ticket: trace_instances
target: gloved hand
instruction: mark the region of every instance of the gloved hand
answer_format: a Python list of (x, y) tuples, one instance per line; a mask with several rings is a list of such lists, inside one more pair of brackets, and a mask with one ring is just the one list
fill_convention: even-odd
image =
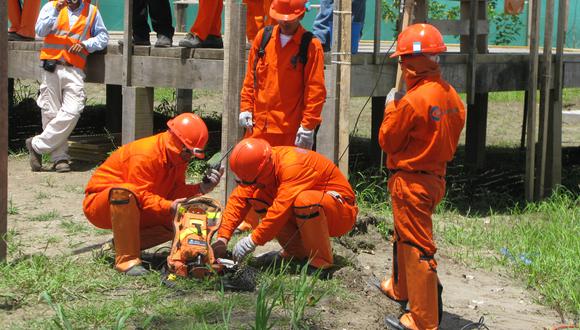
[(228, 240), (226, 238), (220, 237), (215, 241), (215, 242), (211, 244), (211, 247), (214, 253), (215, 258), (222, 258), (226, 256)]
[(384, 104), (388, 104), (393, 101), (397, 100), (397, 101), (404, 97), (405, 93), (404, 91), (399, 92), (394, 88), (392, 88), (388, 94), (386, 98), (386, 103)]
[(177, 208), (179, 204), (184, 202), (188, 199), (186, 198), (178, 198), (180, 199), (175, 199), (172, 203), (170, 207), (170, 211), (172, 216), (176, 214)]
[(206, 194), (210, 192), (219, 184), (221, 177), (225, 171), (225, 167), (221, 166), (219, 170), (219, 171), (213, 168), (210, 168), (207, 170), (204, 178), (200, 184), (200, 191), (202, 194)]
[(309, 130), (301, 126), (300, 127), (297, 132), (295, 142), (295, 146), (307, 149), (312, 149), (314, 141), (314, 130)]
[(244, 111), (239, 114), (239, 123), (241, 127), (246, 128), (252, 128), (253, 126), (253, 119), (252, 112), (248, 111)]
[(238, 262), (240, 261), (249, 254), (253, 252), (255, 250), (256, 246), (251, 237), (251, 235), (250, 235), (246, 237), (245, 237), (238, 241), (234, 248), (233, 253), (233, 255), (234, 261)]

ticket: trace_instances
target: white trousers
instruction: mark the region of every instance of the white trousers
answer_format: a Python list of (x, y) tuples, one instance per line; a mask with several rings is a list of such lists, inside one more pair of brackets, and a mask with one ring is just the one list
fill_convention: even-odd
[(42, 81), (39, 92), (37, 103), (42, 112), (42, 120), (43, 132), (39, 135), (33, 137), (32, 142), (33, 149), (40, 154), (50, 154), (52, 161), (55, 162), (62, 160), (70, 160), (68, 153), (68, 138), (76, 125), (85, 105), (86, 97), (84, 86), (85, 73), (78, 68), (60, 65), (57, 65), (55, 72), (48, 72), (43, 69)]

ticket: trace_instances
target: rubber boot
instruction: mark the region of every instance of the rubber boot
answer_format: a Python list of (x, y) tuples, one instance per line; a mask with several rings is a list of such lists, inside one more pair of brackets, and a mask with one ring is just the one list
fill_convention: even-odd
[(436, 270), (437, 264), (432, 256), (425, 256), (419, 249), (407, 244), (399, 244), (399, 252), (405, 260), (405, 265), (407, 280), (407, 286), (410, 308), (410, 312), (403, 315), (400, 319), (401, 324), (410, 329), (438, 329), (441, 308), (440, 307), (439, 283)]
[(333, 263), (333, 258), (327, 221), (324, 211), (319, 205), (313, 205), (309, 207), (299, 209), (295, 207), (295, 211), (297, 219), (296, 221), (299, 229), (301, 239), (305, 250), (311, 259), (310, 264), (316, 268), (325, 269), (332, 267)]
[(404, 306), (408, 300), (407, 287), (407, 280), (405, 268), (405, 260), (399, 250), (400, 243), (395, 242), (393, 245), (393, 268), (391, 277), (383, 279), (380, 284), (380, 290), (390, 299)]
[(124, 189), (119, 189), (115, 188), (110, 191), (109, 199), (110, 203), (110, 211), (115, 252), (115, 269), (120, 272), (133, 276), (139, 276), (148, 273), (141, 265), (140, 252), (141, 248), (140, 241), (140, 212), (136, 200), (131, 191)]
[(359, 22), (352, 22), (351, 39), (351, 53), (353, 54), (357, 54), (358, 52), (359, 44), (362, 34), (363, 23)]
[(293, 219), (289, 219), (277, 234), (276, 238), (282, 248), (280, 255), (282, 259), (288, 260), (301, 261), (305, 260), (309, 256), (308, 251), (304, 247), (303, 243), (301, 240), (300, 233), (298, 229), (297, 224)]

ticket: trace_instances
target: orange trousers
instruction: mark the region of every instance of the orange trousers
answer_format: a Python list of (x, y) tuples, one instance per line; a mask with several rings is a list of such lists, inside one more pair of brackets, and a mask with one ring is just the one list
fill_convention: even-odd
[(254, 128), (251, 130), (246, 130), (245, 138), (257, 138), (266, 140), (272, 147), (277, 146), (295, 146), (296, 132), (293, 134), (275, 134), (264, 132), (258, 129)]
[[(351, 230), (355, 222), (356, 208), (346, 203), (341, 202), (323, 191), (308, 190), (300, 193), (295, 199), (292, 214), (282, 229), (277, 233), (276, 238), (282, 247), (282, 256), (286, 258), (294, 258), (298, 260), (310, 259), (310, 265), (319, 268), (330, 268), (333, 264), (333, 257), (330, 238), (344, 235)], [(244, 219), (255, 227), (259, 224), (252, 217), (262, 218), (267, 213), (267, 209), (272, 203), (272, 198), (257, 190), (253, 199), (247, 199), (255, 213)]]
[(40, 7), (40, 0), (24, 0), (22, 8), (21, 9), (19, 0), (8, 0), (8, 15), (11, 25), (8, 32), (14, 32), (21, 36), (35, 38), (35, 26)]
[(243, 0), (247, 7), (246, 16), (247, 21), (246, 24), (246, 33), (248, 41), (251, 42), (254, 40), (258, 32), (262, 28), (267, 25), (272, 25), (276, 23), (274, 20), (269, 17), (269, 10), (272, 0)]
[(200, 0), (199, 2), (198, 13), (195, 21), (190, 30), (191, 34), (196, 35), (202, 40), (206, 39), (208, 35), (212, 35), (221, 37), (222, 14), (223, 8), (223, 1), (219, 0)]
[(436, 207), (443, 197), (445, 192), (445, 182), (443, 178), (433, 175), (410, 172), (399, 171), (389, 179), (388, 183), (391, 199), (394, 219), (395, 237), (393, 264), (393, 272), (386, 293), (395, 300), (409, 302), (410, 312), (403, 315), (399, 321), (409, 329), (437, 329), (439, 324), (442, 310), (440, 295), (440, 286), (436, 270), (437, 266), (434, 256), (436, 252), (432, 231), (432, 214)]
[[(144, 211), (140, 209), (139, 216), (140, 235), (141, 249), (147, 249), (173, 239), (172, 218), (150, 212)], [(83, 210), (86, 217), (94, 226), (104, 229), (112, 229), (109, 197), (111, 189), (116, 188), (121, 188), (135, 191), (131, 184), (126, 184), (108, 188), (100, 192), (86, 195), (83, 204)], [(121, 237), (115, 237), (115, 239), (123, 239), (122, 235)], [(140, 204), (139, 199), (136, 204)]]

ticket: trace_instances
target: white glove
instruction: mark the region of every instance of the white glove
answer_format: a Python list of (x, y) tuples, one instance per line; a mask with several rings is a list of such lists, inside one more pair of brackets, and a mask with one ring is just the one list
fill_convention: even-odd
[(256, 246), (251, 237), (251, 235), (245, 237), (238, 241), (233, 250), (233, 255), (234, 261), (238, 262), (240, 261), (249, 254), (253, 252), (255, 250)]
[(397, 101), (401, 99), (405, 94), (404, 90), (400, 92), (398, 91), (394, 88), (392, 88), (388, 94), (386, 98), (386, 103), (384, 104), (388, 104), (393, 101), (397, 100)]
[(241, 127), (246, 128), (252, 128), (253, 126), (253, 119), (252, 112), (248, 111), (244, 111), (239, 114), (239, 123)]
[(221, 166), (219, 171), (215, 169), (212, 168), (208, 169), (203, 180), (200, 184), (200, 190), (202, 194), (206, 194), (210, 192), (219, 184), (221, 177), (225, 171), (225, 167)]
[(312, 149), (314, 141), (314, 130), (309, 130), (301, 126), (300, 127), (297, 132), (295, 141), (295, 145), (302, 148), (307, 149)]

